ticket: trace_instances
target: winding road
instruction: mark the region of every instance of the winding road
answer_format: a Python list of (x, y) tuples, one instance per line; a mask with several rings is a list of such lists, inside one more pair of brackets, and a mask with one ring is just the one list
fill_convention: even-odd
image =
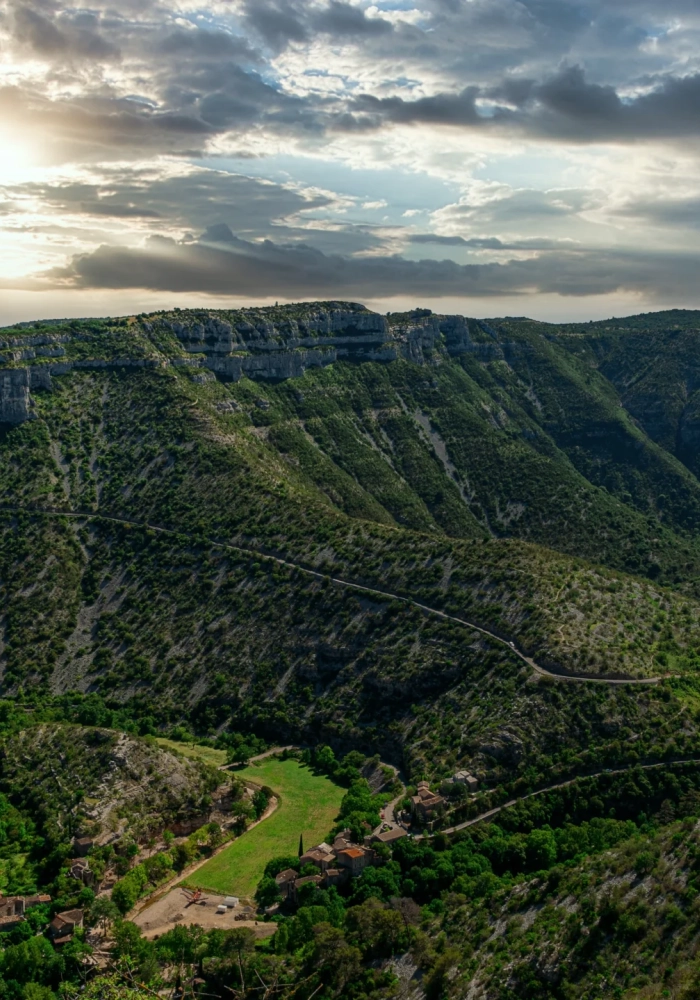
[(650, 770), (684, 764), (700, 764), (700, 758), (689, 758), (670, 761), (664, 761), (646, 765), (637, 763), (616, 769), (608, 769), (590, 774), (578, 775), (567, 780), (526, 794), (510, 800), (475, 817), (453, 826), (430, 834), (417, 834), (413, 839), (418, 840), (431, 839), (439, 834), (452, 834), (487, 820), (522, 801), (556, 790), (567, 787), (579, 781), (589, 778), (598, 778), (607, 774), (614, 775), (623, 774), (633, 770)]
[[(425, 613), (463, 626), (479, 633), (504, 646), (530, 667), (534, 673), (562, 682), (604, 684), (616, 686), (658, 685), (663, 677), (641, 678), (603, 678), (586, 675), (561, 674), (545, 668), (519, 649), (514, 643), (479, 625), (466, 619), (449, 614), (402, 595), (335, 577), (268, 553), (253, 546), (244, 546), (207, 539), (207, 544), (214, 547), (254, 556), (300, 572), (320, 580), (328, 580), (335, 585), (375, 596), (385, 600), (399, 601), (414, 607)], [(0, 513), (17, 513), (70, 518), (102, 520), (176, 536), (195, 537), (183, 531), (129, 518), (89, 511), (62, 510), (55, 508), (44, 508), (0, 505)]]

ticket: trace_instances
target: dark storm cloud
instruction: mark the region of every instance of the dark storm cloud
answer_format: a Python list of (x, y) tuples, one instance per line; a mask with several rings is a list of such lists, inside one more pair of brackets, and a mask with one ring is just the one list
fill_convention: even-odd
[(428, 233), (424, 234), (413, 234), (409, 236), (409, 243), (420, 245), (431, 245), (456, 246), (476, 249), (514, 251), (558, 250), (571, 249), (571, 241), (538, 238), (526, 239), (505, 242), (496, 237), (471, 238), (467, 239), (457, 235), (445, 236)]
[(581, 66), (566, 69), (535, 89), (534, 95), (544, 111), (535, 108), (530, 123), (533, 130), (571, 141), (623, 140), (645, 138), (696, 135), (700, 126), (700, 74), (681, 78), (670, 76), (662, 79), (652, 91), (626, 101), (622, 100), (614, 88), (588, 82)]
[(502, 264), (461, 265), (449, 260), (410, 261), (395, 256), (355, 258), (325, 254), (305, 246), (282, 247), (268, 240), (254, 244), (231, 235), (225, 245), (183, 244), (154, 237), (143, 250), (104, 246), (90, 254), (77, 256), (68, 267), (44, 276), (51, 283), (65, 287), (106, 289), (137, 288), (169, 292), (182, 291), (229, 295), (332, 298), (337, 297), (389, 297), (410, 292), (423, 297), (474, 297), (530, 294), (534, 291), (569, 296), (601, 295), (621, 291), (642, 291), (654, 297), (682, 297), (696, 293), (699, 258), (695, 255), (590, 251), (551, 254), (524, 261), (512, 260)]
[(368, 18), (363, 10), (348, 3), (330, 0), (329, 6), (316, 14), (311, 18), (311, 27), (317, 31), (341, 37), (346, 36), (379, 36), (392, 33), (393, 27), (391, 23), (381, 18)]
[(380, 18), (368, 18), (363, 9), (342, 0), (330, 0), (325, 8), (312, 8), (299, 0), (246, 0), (244, 7), (244, 18), (246, 26), (274, 51), (280, 52), (291, 43), (304, 43), (319, 33), (328, 34), (341, 40), (345, 38), (366, 38), (386, 35), (393, 31), (392, 23)]
[(305, 21), (303, 4), (285, 0), (246, 0), (244, 7), (244, 23), (249, 28), (274, 50), (281, 51), (291, 42), (305, 42), (308, 38), (308, 30)]
[(170, 32), (157, 42), (156, 51), (165, 55), (191, 59), (204, 59), (241, 58), (254, 62), (260, 61), (260, 57), (247, 39), (222, 30), (185, 30), (180, 28)]
[(91, 223), (88, 217), (142, 220), (162, 220), (163, 225), (185, 232), (208, 230), (208, 240), (214, 240), (212, 233), (231, 233), (231, 228), (248, 239), (274, 236), (275, 240), (289, 244), (312, 243), (314, 247), (328, 253), (350, 254), (380, 249), (384, 246), (382, 234), (371, 227), (347, 224), (330, 227), (302, 221), (304, 213), (317, 213), (334, 206), (334, 198), (322, 192), (301, 192), (293, 188), (239, 175), (204, 169), (176, 176), (137, 182), (126, 170), (113, 169), (105, 172), (101, 184), (74, 183), (48, 184), (33, 183), (6, 187), (7, 195), (19, 203), (28, 199), (42, 204), (51, 219), (86, 215), (85, 227), (99, 226), (99, 222)]
[(472, 126), (481, 124), (483, 120), (476, 108), (475, 101), (479, 94), (478, 88), (471, 87), (457, 94), (441, 94), (412, 101), (407, 101), (400, 97), (380, 98), (367, 94), (358, 96), (352, 103), (352, 110), (360, 116), (357, 122), (379, 129), (384, 123), (427, 123), (460, 126)]
[[(614, 14), (599, 0), (584, 4), (567, 0), (428, 0), (422, 24), (392, 23), (344, 0), (312, 5), (302, 0), (248, 0), (228, 24), (200, 19), (186, 27), (164, 0), (114, 6), (103, 0), (93, 0), (93, 11), (50, 0), (19, 3), (0, 0), (0, 21), (19, 50), (51, 61), (57, 74), (73, 74), (70, 88), (18, 84), (18, 119), (38, 131), (57, 158), (93, 159), (113, 155), (138, 156), (141, 152), (198, 153), (214, 135), (233, 133), (245, 138), (254, 128), (267, 136), (321, 139), (328, 131), (364, 133), (412, 123), (578, 143), (696, 136), (700, 119), (700, 75), (678, 76), (650, 57), (641, 73), (639, 38), (645, 36), (631, 2), (617, 3)], [(405, 75), (419, 84), (424, 68), (454, 84), (414, 98), (408, 86), (396, 94), (380, 85), (373, 93), (291, 93), (280, 82), (270, 56), (294, 44), (298, 49), (318, 42), (361, 46), (363, 60), (380, 64), (389, 54)], [(100, 75), (99, 63), (119, 57), (138, 69), (131, 91), (120, 92)], [(646, 89), (628, 101), (621, 96), (621, 84), (641, 80)], [(688, 19), (691, 5), (678, 0), (664, 4), (664, 19), (681, 10)], [(652, 18), (654, 4), (641, 0), (642, 16)], [(580, 67), (595, 60), (595, 74)], [(564, 59), (573, 64), (553, 71)], [(700, 42), (700, 15), (695, 15)]]
[(0, 118), (19, 129), (42, 136), (42, 150), (50, 161), (55, 152), (55, 158), (93, 159), (99, 156), (145, 154), (154, 151), (170, 152), (185, 151), (200, 146), (204, 139), (216, 133), (214, 127), (194, 114), (158, 110), (140, 101), (106, 96), (75, 98), (71, 100), (51, 99), (36, 91), (18, 87), (0, 88)]
[(649, 199), (633, 201), (622, 207), (617, 209), (616, 214), (623, 217), (640, 219), (657, 226), (696, 230), (700, 225), (700, 197), (696, 195), (691, 197), (679, 198), (660, 198), (656, 201)]
[[(623, 142), (653, 138), (696, 137), (700, 128), (700, 74), (680, 78), (671, 76), (659, 80), (651, 91), (624, 101), (612, 86), (588, 82), (582, 67), (567, 67), (541, 84), (528, 80), (506, 80), (496, 87), (482, 91), (476, 87), (469, 87), (457, 93), (442, 93), (413, 100), (395, 97), (381, 99), (371, 95), (360, 95), (352, 101), (349, 112), (335, 121), (336, 129), (350, 131), (354, 128), (380, 129), (389, 123), (430, 124), (514, 133), (577, 143), (608, 141)], [(478, 105), (480, 99), (492, 102), (504, 101), (518, 106), (516, 110), (497, 104), (485, 110)]]
[[(219, 223), (231, 226), (238, 232), (256, 236), (267, 234), (272, 224), (303, 211), (324, 209), (332, 205), (332, 199), (324, 194), (305, 195), (291, 188), (240, 175), (211, 170), (199, 170), (180, 175), (138, 182), (128, 172), (116, 169), (105, 172), (101, 184), (76, 183), (46, 184), (37, 183), (18, 185), (7, 189), (11, 197), (36, 199), (47, 205), (52, 214), (71, 214), (82, 211), (89, 214), (110, 215), (120, 211), (120, 205), (135, 217), (167, 218), (172, 225), (200, 230)], [(113, 189), (117, 189), (117, 194), (104, 194)]]
[(98, 19), (87, 12), (77, 12), (72, 16), (63, 17), (60, 21), (45, 14), (34, 7), (22, 4), (15, 9), (12, 24), (15, 39), (21, 45), (25, 45), (38, 55), (52, 57), (78, 57), (97, 60), (116, 59), (120, 54), (119, 48), (100, 33)]

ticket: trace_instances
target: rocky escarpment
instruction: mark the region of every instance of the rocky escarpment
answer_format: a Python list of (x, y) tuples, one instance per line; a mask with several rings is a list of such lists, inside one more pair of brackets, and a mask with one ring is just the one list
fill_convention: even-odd
[[(126, 322), (129, 340), (76, 328), (66, 321), (67, 331), (42, 333), (27, 329), (27, 336), (13, 336), (0, 340), (0, 362), (9, 366), (0, 370), (0, 422), (18, 426), (32, 416), (30, 390), (51, 390), (53, 378), (75, 370), (156, 368), (170, 366), (206, 369), (226, 381), (238, 381), (243, 377), (279, 381), (301, 377), (308, 368), (324, 367), (338, 360), (388, 362), (403, 358), (419, 364), (430, 363), (441, 354), (475, 353), (484, 360), (503, 355), (503, 345), (473, 340), (465, 317), (433, 315), (428, 309), (385, 317), (356, 303), (331, 302), (266, 308), (223, 311), (178, 310)], [(140, 346), (130, 357), (119, 356), (129, 344), (136, 345)]]
[(472, 347), (467, 320), (460, 316), (438, 317), (424, 310), (406, 316), (396, 324), (356, 303), (331, 303), (324, 307), (315, 307), (286, 314), (283, 310), (247, 311), (227, 319), (220, 315), (200, 314), (192, 318), (176, 319), (165, 318), (161, 321), (173, 332), (188, 353), (203, 355), (201, 364), (223, 377), (236, 381), (243, 375), (253, 378), (287, 379), (300, 376), (309, 367), (323, 367), (340, 359), (360, 361), (391, 361), (403, 357), (422, 364), (437, 346), (444, 346), (449, 353), (459, 353)]
[(27, 368), (0, 370), (0, 423), (18, 425), (30, 418), (30, 374)]

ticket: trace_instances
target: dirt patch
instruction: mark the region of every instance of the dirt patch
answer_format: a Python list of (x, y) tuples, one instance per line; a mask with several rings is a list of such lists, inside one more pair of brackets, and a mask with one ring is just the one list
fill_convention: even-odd
[(241, 920), (235, 918), (243, 912), (243, 904), (227, 909), (225, 913), (217, 913), (217, 907), (224, 903), (226, 897), (206, 892), (203, 902), (188, 905), (188, 896), (180, 887), (174, 887), (161, 897), (156, 899), (131, 919), (140, 927), (145, 937), (150, 939), (163, 934), (172, 929), (176, 924), (197, 925), (207, 930), (218, 928), (229, 930), (239, 927), (249, 927), (261, 938), (270, 937), (275, 931), (278, 925), (253, 919)]

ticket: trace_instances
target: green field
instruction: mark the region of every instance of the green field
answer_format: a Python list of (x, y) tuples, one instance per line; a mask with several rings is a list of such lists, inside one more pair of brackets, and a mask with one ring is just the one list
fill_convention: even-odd
[(262, 874), (266, 862), (275, 856), (286, 855), (296, 856), (300, 833), (307, 849), (327, 837), (339, 809), (344, 790), (323, 776), (316, 776), (306, 767), (293, 760), (283, 761), (271, 758), (236, 772), (238, 776), (272, 788), (280, 796), (280, 803), (273, 815), (239, 838), (195, 873), (189, 883), (215, 892), (251, 897)]
[(213, 766), (218, 767), (226, 763), (226, 753), (222, 750), (215, 749), (210, 747), (174, 741), (164, 738), (157, 738), (158, 744), (167, 749), (176, 751), (186, 757), (193, 759), (202, 761)]

